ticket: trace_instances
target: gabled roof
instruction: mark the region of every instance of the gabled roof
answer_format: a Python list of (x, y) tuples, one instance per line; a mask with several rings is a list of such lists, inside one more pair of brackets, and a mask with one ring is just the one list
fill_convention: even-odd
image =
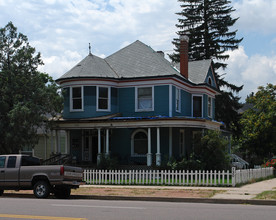
[[(208, 59), (206, 60), (191, 61), (188, 63), (188, 67), (189, 79), (190, 81), (196, 84), (204, 83), (205, 80), (207, 76), (209, 69), (211, 65), (211, 59)], [(176, 63), (175, 65), (177, 69), (180, 69), (180, 63)]]
[[(56, 81), (62, 81), (63, 79), (76, 78), (114, 78), (134, 78), (147, 77), (170, 76), (174, 75), (186, 79), (180, 73), (180, 68), (179, 64), (172, 64), (162, 55), (140, 41), (138, 40), (133, 43), (125, 47), (104, 59), (91, 54), (90, 54), (81, 61), (74, 67), (63, 75)], [(189, 74), (189, 81), (196, 84), (204, 83), (206, 77), (211, 64), (211, 60), (203, 60), (201, 61), (195, 61), (189, 62), (188, 68)]]

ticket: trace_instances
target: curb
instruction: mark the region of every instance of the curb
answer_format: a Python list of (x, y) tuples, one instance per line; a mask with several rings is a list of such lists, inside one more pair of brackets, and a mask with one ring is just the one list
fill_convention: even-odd
[(100, 196), (80, 195), (71, 195), (70, 199), (83, 199), (104, 200), (114, 200), (135, 201), (145, 201), (164, 202), (168, 202), (189, 203), (199, 203), (220, 204), (240, 204), (259, 205), (263, 205), (276, 206), (276, 200), (266, 200), (238, 199), (222, 199), (202, 198), (182, 198), (162, 197), (137, 197), (117, 196)]

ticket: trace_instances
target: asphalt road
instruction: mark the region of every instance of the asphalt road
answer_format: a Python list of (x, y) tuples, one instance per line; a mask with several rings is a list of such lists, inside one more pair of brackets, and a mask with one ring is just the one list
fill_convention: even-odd
[(188, 203), (152, 202), (134, 201), (118, 201), (96, 200), (91, 200), (71, 199), (67, 200), (49, 199), (43, 199), (12, 197), (0, 197), (0, 220), (5, 219), (40, 219), (63, 220), (81, 220), (85, 219), (94, 220), (122, 220), (126, 219), (141, 220), (149, 219), (168, 220), (185, 219), (190, 220), (225, 220), (242, 219), (246, 220), (275, 219), (276, 213), (276, 207), (274, 206), (235, 205)]

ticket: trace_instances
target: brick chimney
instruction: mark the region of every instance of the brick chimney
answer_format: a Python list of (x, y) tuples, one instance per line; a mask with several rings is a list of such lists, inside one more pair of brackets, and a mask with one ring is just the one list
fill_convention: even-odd
[(186, 35), (180, 35), (180, 71), (181, 75), (188, 79), (188, 47), (189, 37)]

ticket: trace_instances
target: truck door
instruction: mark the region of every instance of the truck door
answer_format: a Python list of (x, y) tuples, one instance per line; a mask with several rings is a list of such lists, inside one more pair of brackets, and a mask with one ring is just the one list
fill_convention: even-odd
[(5, 166), (6, 156), (0, 156), (0, 186), (3, 186), (5, 183)]
[[(9, 156), (8, 159), (5, 174), (5, 185), (9, 187), (14, 187), (18, 186), (19, 180), (18, 181), (19, 175), (18, 176), (19, 169), (16, 165), (17, 161), (17, 157), (15, 156)], [(18, 166), (19, 168), (19, 164), (18, 162)]]

